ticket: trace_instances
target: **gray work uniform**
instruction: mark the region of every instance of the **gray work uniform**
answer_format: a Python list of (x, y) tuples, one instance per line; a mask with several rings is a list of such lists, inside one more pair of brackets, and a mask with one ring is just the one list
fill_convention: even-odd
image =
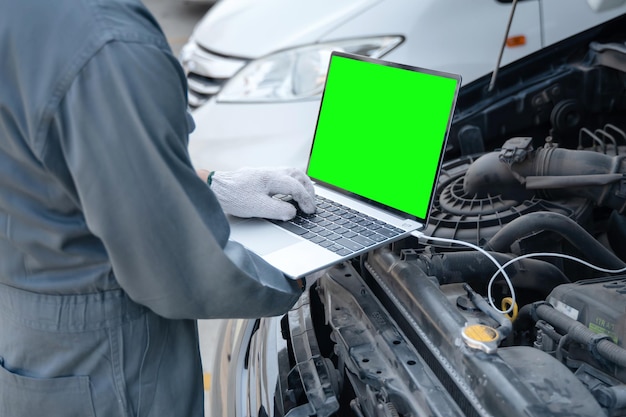
[(203, 391), (196, 318), (247, 317), (281, 315), (298, 299), (298, 285), (229, 239), (229, 227), (214, 195), (193, 170), (186, 148), (191, 122), (186, 109), (186, 80), (158, 25), (139, 0), (0, 0), (0, 263), (0, 417), (202, 416)]

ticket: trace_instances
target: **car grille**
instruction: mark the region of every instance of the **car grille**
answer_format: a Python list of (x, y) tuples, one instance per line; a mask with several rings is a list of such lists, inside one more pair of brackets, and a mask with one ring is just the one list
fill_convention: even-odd
[(187, 76), (188, 86), (188, 99), (190, 108), (194, 109), (204, 104), (219, 92), (225, 82), (233, 76), (238, 71), (247, 64), (248, 60), (237, 58), (229, 57), (213, 53), (193, 43), (191, 52), (181, 59), (181, 63)]

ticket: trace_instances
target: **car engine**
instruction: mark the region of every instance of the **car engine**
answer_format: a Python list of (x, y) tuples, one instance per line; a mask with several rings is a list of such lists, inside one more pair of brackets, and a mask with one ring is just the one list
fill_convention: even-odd
[(463, 88), (450, 134), (447, 158), (438, 182), (437, 199), (426, 231), (325, 272), (281, 322), (289, 353), (282, 363), (286, 374), (277, 387), (274, 415), (297, 416), (589, 416), (626, 416), (626, 21), (623, 17), (500, 70), (495, 88), (489, 76)]

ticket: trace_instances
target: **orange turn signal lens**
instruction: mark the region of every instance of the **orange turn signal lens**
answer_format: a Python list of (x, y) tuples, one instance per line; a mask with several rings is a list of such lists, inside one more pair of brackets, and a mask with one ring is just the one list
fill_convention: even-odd
[(524, 46), (526, 43), (526, 39), (525, 35), (518, 35), (516, 36), (512, 36), (507, 38), (506, 42), (506, 46), (509, 47), (515, 47)]

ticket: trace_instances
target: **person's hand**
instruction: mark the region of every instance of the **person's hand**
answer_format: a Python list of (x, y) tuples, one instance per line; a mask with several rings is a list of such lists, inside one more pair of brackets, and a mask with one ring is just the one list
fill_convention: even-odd
[(281, 220), (287, 220), (293, 218), (296, 214), (296, 208), (293, 204), (271, 197), (277, 194), (290, 195), (304, 213), (313, 213), (315, 209), (315, 193), (310, 179), (300, 170), (293, 168), (244, 168), (234, 171), (217, 171), (212, 175), (210, 186), (225, 212), (238, 217), (260, 217)]

